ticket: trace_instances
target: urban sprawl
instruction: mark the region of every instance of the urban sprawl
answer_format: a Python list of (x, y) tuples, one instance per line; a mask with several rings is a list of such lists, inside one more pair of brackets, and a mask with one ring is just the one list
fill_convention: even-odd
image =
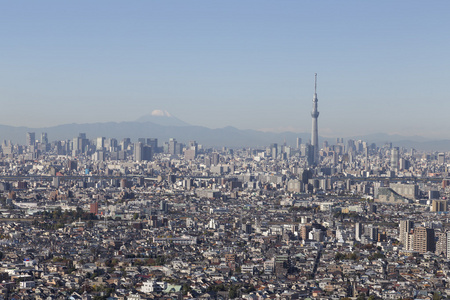
[(184, 144), (172, 139), (160, 145), (155, 138), (143, 138), (135, 141), (101, 137), (90, 139), (83, 133), (70, 140), (49, 142), (47, 134), (28, 132), (25, 146), (6, 141), (1, 144), (0, 175), (0, 299), (235, 299), (442, 299), (450, 297), (450, 240), (447, 205), (450, 189), (446, 158), (448, 153), (429, 153), (395, 147), (391, 144), (377, 145), (360, 141), (340, 139), (314, 146), (297, 139), (297, 145), (275, 144), (262, 148), (220, 149), (202, 147), (194, 141)]

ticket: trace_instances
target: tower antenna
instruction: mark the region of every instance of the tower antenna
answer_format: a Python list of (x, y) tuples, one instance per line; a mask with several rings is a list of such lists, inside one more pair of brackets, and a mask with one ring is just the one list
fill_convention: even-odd
[(317, 94), (317, 73), (315, 73), (315, 94)]

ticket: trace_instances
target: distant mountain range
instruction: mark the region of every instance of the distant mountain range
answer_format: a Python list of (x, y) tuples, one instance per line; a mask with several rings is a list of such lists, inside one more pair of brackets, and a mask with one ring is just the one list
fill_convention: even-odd
[[(242, 130), (231, 126), (215, 129), (199, 126), (190, 125), (172, 116), (164, 111), (155, 111), (148, 115), (140, 118), (133, 122), (114, 122), (79, 124), (67, 124), (50, 127), (40, 128), (17, 127), (4, 125), (0, 125), (0, 140), (10, 140), (14, 143), (25, 144), (26, 132), (35, 132), (38, 140), (42, 132), (47, 132), (49, 141), (58, 140), (66, 140), (74, 138), (80, 133), (86, 133), (87, 137), (92, 139), (100, 136), (115, 138), (119, 140), (127, 137), (135, 141), (139, 138), (159, 138), (159, 145), (172, 138), (185, 143), (192, 140), (209, 147), (229, 147), (233, 148), (246, 147), (264, 147), (274, 143), (283, 144), (285, 141), (287, 145), (295, 146), (296, 138), (300, 137), (304, 144), (310, 140), (310, 133), (299, 133), (287, 132), (277, 133), (252, 130)], [(379, 133), (370, 135), (349, 137), (344, 139), (361, 140), (381, 146), (388, 142), (392, 142), (396, 146), (427, 151), (450, 151), (450, 140), (434, 140), (418, 136), (404, 136)], [(331, 144), (335, 144), (335, 139), (327, 138), (321, 138), (321, 142), (327, 139)]]

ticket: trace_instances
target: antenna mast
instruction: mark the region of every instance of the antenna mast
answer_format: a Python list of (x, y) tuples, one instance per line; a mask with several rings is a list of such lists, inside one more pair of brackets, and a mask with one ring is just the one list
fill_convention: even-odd
[(315, 94), (317, 94), (317, 73), (315, 73)]

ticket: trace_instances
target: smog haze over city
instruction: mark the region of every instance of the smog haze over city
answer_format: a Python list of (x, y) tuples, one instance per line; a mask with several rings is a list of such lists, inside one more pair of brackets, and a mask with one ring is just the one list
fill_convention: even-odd
[(6, 109), (2, 109), (0, 124), (38, 128), (71, 123), (115, 122), (132, 121), (155, 110), (164, 110), (189, 124), (214, 128), (233, 126), (237, 128), (279, 132), (283, 131), (309, 132), (314, 73), (318, 73), (319, 109), (321, 113), (320, 135), (328, 137), (351, 136), (378, 133), (413, 135), (436, 138), (450, 138), (447, 128), (447, 113), (450, 109), (449, 61), (450, 43), (446, 37), (450, 26), (448, 1), (371, 1), (132, 1), (3, 1), (1, 9), (2, 63), (0, 97)]

